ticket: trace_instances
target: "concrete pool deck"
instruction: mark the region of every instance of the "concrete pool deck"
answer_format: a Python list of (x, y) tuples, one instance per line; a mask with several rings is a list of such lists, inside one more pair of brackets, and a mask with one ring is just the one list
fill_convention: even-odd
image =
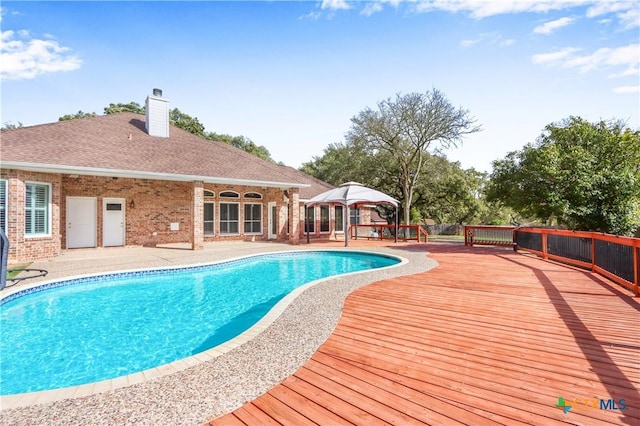
[(263, 393), (290, 375), (302, 365), (326, 339), (338, 321), (344, 299), (354, 289), (382, 279), (413, 274), (430, 269), (437, 263), (427, 258), (426, 244), (358, 241), (352, 241), (347, 249), (342, 242), (331, 241), (294, 246), (286, 244), (263, 242), (208, 243), (203, 251), (194, 251), (181, 247), (167, 247), (149, 248), (135, 247), (67, 250), (57, 258), (33, 263), (28, 267), (50, 271), (46, 277), (24, 281), (3, 291), (0, 297), (28, 287), (63, 278), (125, 270), (199, 264), (263, 253), (296, 250), (339, 249), (372, 251), (396, 255), (409, 260), (407, 264), (397, 267), (330, 279), (293, 294), (275, 308), (259, 327), (252, 329), (230, 342), (204, 355), (149, 371), (119, 379), (55, 391), (1, 397), (0, 424), (127, 424), (197, 424), (234, 409)]

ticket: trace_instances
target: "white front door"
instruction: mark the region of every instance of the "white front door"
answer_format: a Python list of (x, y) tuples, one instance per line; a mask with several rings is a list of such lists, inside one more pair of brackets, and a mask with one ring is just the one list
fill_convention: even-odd
[(66, 197), (66, 246), (68, 249), (75, 248), (81, 248), (96, 247), (97, 217), (97, 199), (93, 197)]
[(276, 239), (278, 232), (278, 214), (277, 209), (276, 202), (268, 202), (268, 239)]
[(125, 200), (116, 198), (105, 198), (103, 201), (103, 247), (118, 246), (123, 246), (125, 243)]

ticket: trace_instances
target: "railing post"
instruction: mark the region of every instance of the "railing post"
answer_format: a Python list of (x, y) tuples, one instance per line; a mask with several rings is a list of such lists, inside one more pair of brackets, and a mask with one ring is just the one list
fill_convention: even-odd
[(592, 245), (591, 246), (591, 271), (595, 273), (596, 257), (596, 251), (595, 247), (596, 243), (596, 240), (594, 235), (592, 235), (591, 238)]
[(640, 247), (633, 247), (633, 251), (634, 273), (634, 285), (635, 285), (634, 289), (635, 297), (640, 297), (640, 257), (639, 253), (640, 251)]
[(513, 249), (516, 253), (518, 251), (517, 244), (517, 229), (514, 229), (512, 232), (512, 239), (513, 245)]
[(542, 230), (541, 235), (542, 255), (543, 259), (548, 259), (547, 240), (547, 234), (546, 230)]

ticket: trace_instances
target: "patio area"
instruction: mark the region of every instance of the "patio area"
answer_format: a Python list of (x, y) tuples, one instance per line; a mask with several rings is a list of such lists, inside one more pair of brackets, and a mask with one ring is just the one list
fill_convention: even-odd
[(640, 304), (623, 289), (592, 273), (504, 250), (429, 244), (429, 256), (438, 261), (439, 266), (427, 272), (378, 282), (354, 291), (347, 299), (338, 327), (307, 363), (279, 386), (228, 415), (211, 421), (208, 425), (273, 424), (508, 424), (589, 424), (640, 424), (640, 345), (638, 341)]
[[(426, 244), (352, 241), (349, 248), (393, 253), (411, 260), (407, 266), (330, 281), (302, 293), (265, 332), (218, 358), (163, 377), (91, 395), (80, 395), (57, 401), (35, 401), (33, 405), (0, 411), (1, 424), (251, 424), (596, 424), (638, 424), (640, 420), (640, 346), (638, 342), (640, 301), (609, 281), (592, 273), (497, 248), (467, 248), (459, 244), (432, 243)], [(272, 243), (216, 243), (197, 253), (183, 248), (129, 248), (67, 251), (57, 259), (31, 265), (51, 271), (46, 280), (95, 272), (201, 263), (269, 251), (344, 247), (342, 241), (328, 241), (296, 246)], [(570, 409), (557, 408), (560, 397)]]

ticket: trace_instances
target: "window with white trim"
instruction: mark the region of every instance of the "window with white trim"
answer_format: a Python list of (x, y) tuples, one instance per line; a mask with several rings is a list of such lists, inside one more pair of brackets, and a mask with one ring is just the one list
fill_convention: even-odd
[(343, 206), (335, 206), (334, 219), (335, 223), (334, 226), (335, 232), (343, 232), (344, 230), (344, 213)]
[(238, 193), (234, 191), (224, 191), (219, 193), (220, 198), (238, 198), (240, 197), (239, 193)]
[(0, 179), (0, 227), (6, 234), (7, 232), (7, 187), (8, 185), (6, 180)]
[(215, 223), (215, 206), (214, 202), (206, 202), (205, 200), (204, 207), (204, 215), (203, 213), (204, 220), (204, 224), (203, 228), (205, 236), (211, 236), (215, 235), (214, 225)]
[(330, 232), (330, 213), (329, 206), (327, 205), (321, 205), (320, 208), (320, 232), (322, 233), (326, 233)]
[(239, 203), (220, 203), (220, 234), (239, 234)]
[(315, 210), (313, 205), (312, 207), (308, 207), (306, 210), (305, 227), (305, 233), (315, 233)]
[(51, 229), (50, 204), (51, 204), (51, 185), (40, 183), (26, 183), (25, 210), (25, 236), (45, 236), (50, 235)]
[(206, 198), (211, 198), (215, 196), (215, 194), (214, 192), (210, 190), (204, 189), (203, 192), (203, 196)]
[(257, 234), (262, 233), (262, 204), (246, 203), (244, 205), (244, 234)]
[(262, 199), (262, 194), (255, 192), (248, 192), (244, 194), (244, 198), (247, 199)]

